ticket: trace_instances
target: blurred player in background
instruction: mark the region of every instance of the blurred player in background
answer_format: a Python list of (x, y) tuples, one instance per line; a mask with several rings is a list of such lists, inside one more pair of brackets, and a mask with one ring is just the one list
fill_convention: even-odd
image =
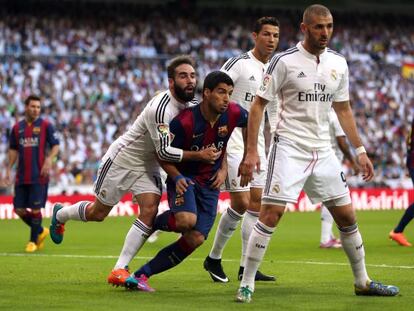
[(41, 208), (44, 208), (47, 198), (49, 175), (52, 166), (52, 162), (59, 152), (59, 142), (53, 126), (46, 120), (40, 117), (41, 111), (41, 98), (31, 94), (25, 101), (25, 115), (24, 119), (14, 125), (10, 134), (10, 143), (8, 155), (8, 163), (6, 173), (6, 179), (9, 185), (12, 184), (11, 175), (11, 170), (17, 161), (17, 167), (15, 179), (14, 197), (13, 201), (15, 212), (30, 228), (30, 240), (26, 246), (25, 251), (31, 253), (43, 248), (45, 239), (49, 233), (49, 229), (42, 227), (42, 217)]
[(170, 124), (170, 130), (173, 137), (172, 142), (173, 147), (185, 150), (201, 150), (213, 146), (224, 153), (217, 160), (210, 164), (200, 162), (180, 163), (175, 165), (171, 163), (163, 163), (163, 167), (168, 174), (167, 185), (168, 198), (170, 209), (157, 217), (154, 223), (154, 229), (183, 233), (181, 237), (175, 242), (164, 248), (152, 259), (126, 280), (126, 287), (143, 291), (154, 291), (148, 284), (147, 280), (151, 276), (172, 268), (180, 263), (205, 241), (214, 223), (221, 184), (223, 184), (227, 174), (227, 166), (225, 162), (225, 152), (228, 140), (235, 127), (246, 127), (248, 112), (235, 103), (230, 103), (230, 97), (233, 90), (233, 81), (226, 73), (219, 71), (213, 71), (206, 76), (203, 87), (203, 100), (199, 105), (181, 112)]
[[(222, 215), (216, 232), (214, 242), (211, 250), (204, 262), (204, 267), (215, 282), (228, 282), (229, 280), (223, 269), (221, 262), (222, 254), (226, 244), (243, 218), (241, 229), (242, 245), (242, 252), (238, 274), (239, 281), (243, 273), (247, 242), (259, 215), (262, 190), (265, 184), (266, 172), (266, 165), (262, 166), (260, 172), (254, 174), (252, 182), (247, 186), (241, 187), (238, 175), (238, 170), (244, 154), (244, 146), (241, 128), (236, 128), (229, 141), (227, 152), (228, 174), (225, 185), (230, 194), (231, 205)], [(273, 17), (262, 17), (256, 21), (252, 35), (255, 45), (253, 49), (236, 57), (229, 59), (223, 66), (221, 70), (229, 75), (233, 80), (235, 85), (232, 100), (238, 103), (245, 109), (249, 110), (264, 73), (267, 64), (278, 45), (279, 39), (279, 21)], [(262, 163), (266, 163), (264, 128), (264, 122), (262, 122), (259, 130), (258, 151)], [(276, 277), (265, 275), (257, 270), (256, 281), (274, 281)]]
[[(352, 167), (354, 174), (358, 176), (360, 169), (356, 161), (352, 155), (350, 151), (349, 146), (346, 139), (346, 136), (339, 122), (336, 114), (334, 110), (331, 110), (328, 115), (329, 121), (329, 128), (331, 143), (337, 158), (342, 163), (343, 158), (347, 159)], [(334, 236), (332, 228), (333, 226), (334, 220), (331, 214), (323, 203), (321, 206), (321, 231), (320, 248), (338, 248), (342, 247), (341, 241)]]
[[(414, 217), (414, 203), (412, 203), (406, 210), (403, 215), (398, 224), (389, 234), (389, 238), (393, 240), (402, 246), (411, 247), (412, 245), (406, 238), (403, 233), (405, 228), (411, 221)], [(410, 132), (407, 138), (407, 161), (406, 161), (410, 176), (414, 184), (414, 121), (413, 119), (411, 126)]]
[(303, 188), (313, 203), (322, 202), (329, 209), (338, 227), (342, 244), (351, 266), (354, 278), (354, 290), (356, 295), (394, 296), (399, 293), (398, 287), (379, 283), (371, 280), (366, 272), (364, 246), (358, 227), (347, 184), (339, 162), (334, 153), (330, 143), (328, 116), (331, 106), (335, 110), (342, 128), (356, 151), (357, 156), (365, 181), (370, 181), (374, 175), (373, 167), (359, 137), (349, 101), (349, 82), (347, 62), (343, 56), (327, 47), (333, 31), (333, 18), (328, 8), (321, 5), (311, 5), (305, 10), (300, 28), (304, 35), (304, 41), (300, 42), (294, 47), (273, 57), (251, 107), (248, 124), (247, 153), (240, 167), (242, 185), (247, 185), (252, 178), (253, 169), (260, 169), (260, 160), (257, 149), (257, 139), (260, 125), (267, 102), (280, 98), (280, 106), (276, 128), (276, 134), (268, 159), (268, 173), (262, 199), (260, 215), (248, 242), (245, 270), (236, 297), (237, 302), (250, 302), (254, 291), (256, 270), (262, 261), (272, 235), (284, 212), (287, 202), (295, 203)]

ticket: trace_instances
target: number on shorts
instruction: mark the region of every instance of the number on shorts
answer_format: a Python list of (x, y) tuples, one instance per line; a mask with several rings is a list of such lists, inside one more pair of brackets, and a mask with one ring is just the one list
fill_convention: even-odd
[(343, 182), (346, 183), (346, 180), (344, 172), (340, 172), (342, 173), (340, 175)]

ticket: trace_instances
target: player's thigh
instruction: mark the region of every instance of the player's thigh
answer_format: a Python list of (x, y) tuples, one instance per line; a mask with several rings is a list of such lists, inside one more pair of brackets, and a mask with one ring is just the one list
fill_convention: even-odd
[(130, 190), (139, 178), (144, 173), (130, 170), (122, 167), (113, 162), (109, 157), (107, 160), (102, 163), (98, 171), (98, 177), (95, 183), (94, 188), (95, 195), (99, 202), (106, 206), (112, 207), (118, 203), (125, 193), (129, 192)]
[(130, 190), (134, 196), (134, 200), (138, 203), (140, 211), (140, 219), (146, 218), (147, 221), (154, 217), (157, 213), (159, 203), (162, 192), (162, 184), (160, 172), (158, 171), (149, 172), (147, 171), (142, 174), (139, 177), (132, 186)]
[(29, 201), (30, 189), (30, 185), (15, 185), (14, 189), (14, 193), (13, 202), (14, 209), (18, 209), (20, 210), (28, 207)]
[(30, 207), (32, 209), (39, 209), (44, 207), (46, 203), (47, 198), (48, 186), (47, 184), (31, 184), (29, 188), (29, 195), (28, 206), (26, 207)]
[[(318, 159), (314, 167), (311, 175), (306, 182), (304, 189), (312, 203), (326, 202), (340, 198), (350, 198), (349, 189), (340, 163), (331, 148), (324, 150), (319, 150), (317, 155)], [(347, 202), (343, 201), (341, 202), (350, 203), (350, 199)]]
[(195, 192), (195, 185), (190, 183), (185, 193), (181, 195), (177, 193), (175, 184), (172, 182), (167, 182), (167, 194), (169, 206), (172, 212), (175, 213), (183, 211), (191, 212), (195, 214), (197, 213), (196, 205)]
[(197, 214), (197, 222), (194, 227), (194, 229), (202, 234), (207, 239), (209, 233), (214, 224), (215, 219), (217, 214), (217, 208), (219, 196), (220, 192), (216, 190), (211, 189), (208, 187), (203, 187), (199, 185), (195, 185), (196, 187), (196, 192)]
[(261, 154), (260, 159), (260, 169), (261, 170), (257, 171), (256, 167), (253, 172), (253, 179), (250, 184), (251, 189), (252, 188), (259, 188), (263, 189), (265, 187), (267, 174), (268, 170), (267, 169), (267, 165), (268, 165), (266, 156)]
[(272, 144), (268, 159), (266, 181), (262, 196), (262, 204), (264, 203), (287, 202), (296, 203), (299, 195), (306, 181), (310, 174), (310, 168), (314, 161), (314, 157), (312, 153), (297, 146), (292, 142), (283, 138), (279, 138)]
[(230, 192), (228, 193), (239, 192), (244, 192), (249, 190), (249, 186), (243, 187), (240, 186), (240, 176), (238, 176), (238, 169), (243, 157), (243, 154), (235, 153), (228, 153), (226, 154), (227, 158), (227, 176), (225, 180), (224, 186), (224, 190)]

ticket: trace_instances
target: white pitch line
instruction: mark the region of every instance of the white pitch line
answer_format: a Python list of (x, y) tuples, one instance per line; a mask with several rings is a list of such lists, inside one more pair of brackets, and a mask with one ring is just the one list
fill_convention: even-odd
[[(95, 259), (117, 259), (119, 256), (107, 255), (83, 255), (61, 254), (36, 254), (14, 253), (0, 253), (0, 257), (45, 257), (68, 258), (72, 258)], [(292, 261), (276, 260), (272, 260), (273, 263), (288, 264), (296, 264), (300, 265), (304, 264), (309, 265), (323, 265), (344, 266), (348, 266), (348, 263), (332, 262), (305, 261)], [(382, 264), (366, 264), (366, 266), (371, 267), (381, 268), (398, 269), (414, 269), (414, 266), (401, 266)], [(233, 259), (223, 259), (222, 262), (239, 262), (239, 260)], [(204, 261), (205, 258), (199, 258), (190, 258), (187, 260), (194, 261)], [(152, 259), (153, 257), (136, 256), (135, 259)], [(262, 262), (270, 262), (269, 260), (265, 260)]]

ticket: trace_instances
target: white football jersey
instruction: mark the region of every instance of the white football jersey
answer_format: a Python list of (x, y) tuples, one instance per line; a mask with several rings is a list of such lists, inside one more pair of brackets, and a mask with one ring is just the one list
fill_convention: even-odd
[[(249, 111), (255, 95), (260, 85), (265, 69), (266, 65), (253, 56), (252, 50), (235, 57), (231, 58), (222, 66), (221, 70), (229, 75), (232, 79), (234, 83), (234, 88), (231, 100), (239, 104), (248, 111)], [(227, 149), (227, 153), (244, 153), (244, 146), (241, 128), (235, 128), (228, 142)], [(265, 155), (265, 143), (263, 131), (264, 127), (264, 117), (259, 129), (258, 148), (259, 155)]]
[(337, 158), (342, 162), (343, 158), (343, 154), (338, 145), (337, 141), (337, 137), (344, 136), (346, 136), (340, 124), (336, 114), (334, 110), (332, 108), (328, 115), (329, 125), (329, 129), (331, 140), (331, 144)]
[(122, 167), (136, 171), (140, 171), (153, 170), (159, 167), (157, 156), (164, 161), (175, 162), (180, 162), (184, 151), (170, 146), (171, 138), (169, 130), (169, 123), (179, 112), (190, 105), (190, 103), (183, 104), (174, 99), (169, 90), (160, 93), (151, 99), (151, 100), (137, 118), (131, 127), (110, 146), (104, 158), (110, 157), (112, 161)]
[(278, 100), (276, 127), (276, 134), (287, 138), (304, 146), (312, 148), (324, 148), (330, 146), (330, 140), (328, 115), (333, 102), (349, 101), (349, 85), (348, 68), (345, 58), (333, 50), (327, 49), (319, 56), (319, 63), (316, 56), (306, 51), (300, 41), (296, 46), (276, 55), (272, 59), (256, 95), (270, 101), (270, 105), (275, 104), (274, 100)]

